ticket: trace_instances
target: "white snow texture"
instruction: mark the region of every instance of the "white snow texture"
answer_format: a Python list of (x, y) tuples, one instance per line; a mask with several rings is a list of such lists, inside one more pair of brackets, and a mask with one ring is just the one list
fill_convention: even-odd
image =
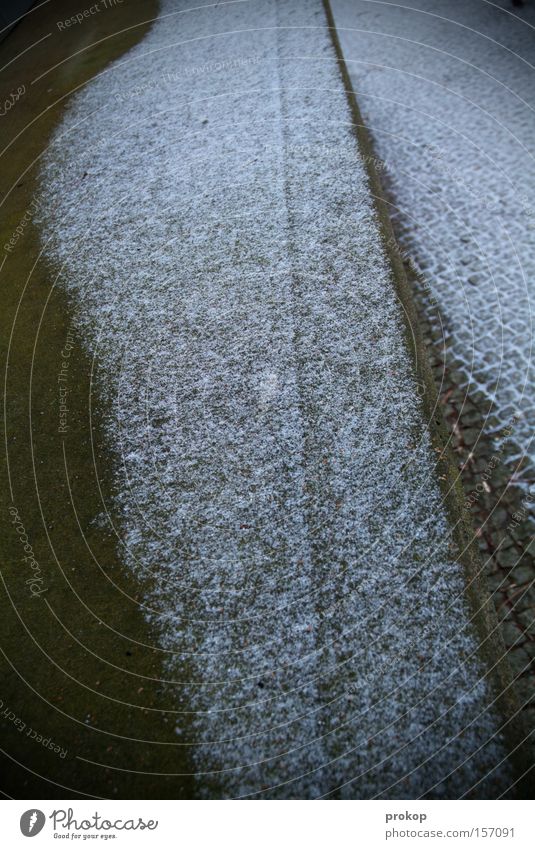
[(396, 798), (494, 796), (506, 790), (512, 779), (504, 759), (504, 746), (466, 602), (462, 568), (455, 560), (411, 362), (403, 340), (403, 317), (384, 250), (322, 4), (317, 0), (221, 3), (189, 11), (185, 3), (166, 0), (148, 37), (74, 97), (46, 158), (42, 175), (47, 255), (63, 268), (61, 281), (71, 297), (88, 350), (96, 357), (116, 478), (127, 564), (147, 587), (144, 609), (169, 654), (167, 673), (174, 679), (177, 741), (188, 743), (199, 796)]

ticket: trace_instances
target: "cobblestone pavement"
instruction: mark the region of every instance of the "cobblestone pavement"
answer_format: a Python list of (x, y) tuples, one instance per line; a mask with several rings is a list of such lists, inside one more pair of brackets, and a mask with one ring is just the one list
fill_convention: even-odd
[(444, 340), (443, 317), (429, 298), (429, 290), (416, 275), (410, 259), (406, 264), (407, 274), (412, 281), (424, 329), (424, 337), (460, 472), (466, 497), (465, 508), (471, 512), (482, 558), (485, 565), (490, 586), (517, 681), (518, 693), (535, 727), (535, 576), (533, 498), (526, 489), (526, 459), (517, 460), (519, 448), (515, 437), (516, 417), (503, 427), (493, 411), (495, 406), (484, 392), (467, 386), (461, 366)]
[(535, 475), (533, 444), (535, 385), (532, 360), (532, 307), (535, 290), (535, 177), (534, 154), (535, 58), (535, 5), (514, 9), (510, 3), (452, 3), (445, 0), (416, 0), (412, 7), (358, 0), (333, 0), (332, 6), (353, 85), (364, 119), (372, 134), (382, 179), (389, 195), (393, 225), (409, 270), (425, 330), (426, 342), (465, 487), (467, 509), (471, 511), (506, 642), (517, 675), (519, 692), (535, 725), (535, 567), (533, 553)]

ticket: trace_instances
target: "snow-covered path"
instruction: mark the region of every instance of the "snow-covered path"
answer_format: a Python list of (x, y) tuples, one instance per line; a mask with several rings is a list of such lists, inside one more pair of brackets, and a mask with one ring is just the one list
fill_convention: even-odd
[(83, 334), (98, 363), (98, 379), (106, 395), (109, 442), (116, 452), (118, 499), (128, 563), (146, 583), (146, 610), (168, 651), (167, 676), (175, 680), (177, 742), (190, 745), (200, 795), (310, 797), (331, 793), (351, 797), (460, 796), (481, 780), (475, 795), (495, 795), (509, 787), (509, 767), (501, 765), (503, 747), (463, 593), (463, 569), (451, 558), (450, 535), (416, 390), (412, 363), (403, 343), (403, 324), (322, 7), (318, 0), (223, 3), (187, 12), (187, 4), (167, 0), (149, 37), (74, 98), (42, 171), (48, 254), (65, 268), (61, 280), (73, 297)]
[(533, 479), (535, 452), (533, 444), (535, 375), (533, 363), (533, 306), (535, 291), (535, 8), (532, 2), (518, 10), (509, 0), (457, 2), (449, 0), (411, 0), (410, 4), (368, 0), (333, 0), (332, 7), (345, 56), (364, 119), (372, 131), (378, 155), (384, 160), (398, 207), (397, 215), (403, 248), (408, 251), (421, 271), (439, 305), (448, 344), (464, 366), (466, 383), (495, 399), (496, 433), (519, 417), (514, 430), (517, 460), (524, 452), (530, 458), (529, 476)]

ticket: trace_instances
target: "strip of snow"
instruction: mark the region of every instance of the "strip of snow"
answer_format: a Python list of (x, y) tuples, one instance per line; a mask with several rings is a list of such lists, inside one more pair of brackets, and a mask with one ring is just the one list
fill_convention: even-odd
[(466, 385), (483, 390), (495, 400), (495, 431), (500, 431), (519, 415), (513, 437), (518, 447), (517, 459), (525, 453), (534, 469), (533, 431), (535, 424), (535, 373), (533, 365), (533, 301), (535, 294), (535, 6), (531, 3), (516, 9), (509, 0), (453, 3), (448, 0), (416, 0), (403, 4), (365, 0), (332, 0), (332, 7), (345, 56), (364, 119), (372, 131), (378, 154), (385, 164), (395, 197), (402, 246), (411, 255), (439, 305), (448, 343), (464, 366)]
[(200, 795), (310, 797), (331, 794), (349, 797), (460, 796), (481, 780), (475, 795), (496, 795), (510, 784), (501, 737), (463, 594), (463, 575), (450, 550), (450, 532), (437, 483), (411, 362), (403, 342), (403, 323), (320, 0), (224, 3), (188, 12), (186, 4), (167, 0), (146, 39), (73, 99), (47, 156), (42, 176), (48, 254), (59, 264), (107, 400), (109, 444), (115, 454), (118, 496), (129, 565), (146, 584), (146, 616), (157, 626), (175, 684), (178, 740), (189, 743)]

